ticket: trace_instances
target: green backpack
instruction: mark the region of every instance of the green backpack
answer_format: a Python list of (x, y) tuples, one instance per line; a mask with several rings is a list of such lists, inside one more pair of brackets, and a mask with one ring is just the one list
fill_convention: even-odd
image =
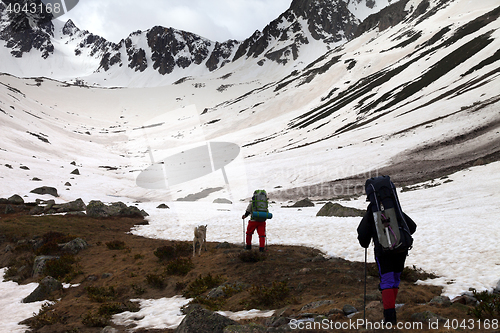
[(259, 212), (268, 213), (268, 199), (267, 194), (265, 190), (255, 190), (252, 199), (252, 212), (253, 212), (252, 216), (254, 220), (259, 221), (265, 221), (268, 214), (259, 214)]

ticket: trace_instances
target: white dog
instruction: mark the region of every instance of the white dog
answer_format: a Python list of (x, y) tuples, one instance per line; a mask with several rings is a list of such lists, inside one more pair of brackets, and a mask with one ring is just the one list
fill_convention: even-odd
[(207, 225), (200, 225), (200, 226), (194, 228), (193, 250), (193, 256), (195, 256), (196, 244), (199, 243), (200, 245), (199, 251), (199, 255), (201, 255), (201, 250), (203, 246), (205, 247), (205, 251), (207, 251), (206, 239), (206, 235)]

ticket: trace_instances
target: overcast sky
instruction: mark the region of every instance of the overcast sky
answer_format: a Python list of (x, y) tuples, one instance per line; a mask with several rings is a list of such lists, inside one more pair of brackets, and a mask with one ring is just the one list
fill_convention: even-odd
[(243, 40), (252, 35), (255, 30), (261, 30), (270, 22), (289, 8), (292, 0), (143, 0), (139, 1), (127, 0), (80, 0), (75, 8), (59, 18), (65, 21), (71, 18), (75, 24), (79, 28), (101, 36), (112, 42), (118, 42), (133, 32), (139, 30), (147, 30), (156, 25), (170, 27), (195, 33), (213, 41), (225, 41), (229, 39)]

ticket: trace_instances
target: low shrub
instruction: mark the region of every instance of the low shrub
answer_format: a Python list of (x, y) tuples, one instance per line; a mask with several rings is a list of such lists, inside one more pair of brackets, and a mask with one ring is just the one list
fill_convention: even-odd
[(241, 251), (238, 256), (239, 259), (243, 262), (256, 262), (263, 261), (267, 258), (266, 257), (265, 253), (256, 251), (252, 251), (244, 250), (246, 251)]
[(104, 327), (108, 326), (109, 323), (111, 318), (107, 316), (103, 316), (92, 312), (90, 311), (88, 312), (82, 316), (82, 324), (83, 324), (88, 327)]
[(125, 249), (125, 244), (123, 241), (115, 240), (113, 241), (107, 242), (105, 243), (108, 248), (108, 249), (113, 250), (121, 250)]
[(169, 262), (166, 267), (166, 273), (169, 275), (178, 275), (183, 276), (187, 274), (190, 270), (194, 268), (194, 264), (192, 262), (191, 258), (178, 258)]
[(33, 329), (39, 329), (45, 326), (52, 325), (58, 323), (66, 324), (66, 317), (62, 315), (54, 310), (52, 304), (48, 303), (44, 303), (38, 313), (33, 316), (33, 317), (26, 320), (21, 323), (26, 324)]
[(193, 298), (200, 295), (209, 289), (219, 286), (220, 284), (224, 282), (224, 278), (219, 275), (213, 277), (210, 273), (203, 277), (200, 275), (197, 279), (190, 283), (183, 294), (184, 297), (189, 298)]
[(146, 283), (151, 286), (157, 289), (164, 289), (166, 285), (165, 280), (165, 278), (161, 275), (153, 274), (149, 274), (147, 275), (146, 276)]
[(271, 287), (261, 286), (252, 286), (250, 290), (250, 294), (251, 298), (249, 301), (249, 305), (253, 307), (276, 307), (285, 304), (290, 294), (290, 291), (287, 285), (287, 281), (277, 282), (273, 282)]
[(219, 311), (223, 307), (227, 300), (226, 298), (211, 298), (199, 295), (194, 298), (190, 303), (194, 303), (199, 304), (211, 311)]
[(59, 244), (67, 243), (78, 237), (76, 236), (68, 235), (63, 233), (50, 231), (46, 233), (42, 236), (42, 244), (36, 251), (36, 255), (47, 255), (56, 254), (60, 252)]
[(124, 312), (124, 310), (121, 304), (122, 303), (118, 303), (115, 302), (111, 303), (105, 303), (101, 305), (97, 311), (97, 314), (100, 316), (112, 318), (112, 315), (119, 313)]
[(145, 293), (145, 288), (139, 285), (133, 284), (132, 283), (131, 287), (135, 294), (137, 295), (141, 295)]
[(99, 287), (89, 286), (84, 289), (87, 293), (87, 295), (91, 301), (102, 303), (109, 301), (113, 301), (117, 296), (117, 294), (113, 286), (105, 287)]
[(413, 265), (412, 267), (408, 267), (408, 266), (404, 268), (401, 274), (401, 280), (411, 282), (413, 283), (419, 280), (433, 279), (438, 277), (435, 274), (426, 272), (424, 270)]
[(154, 252), (154, 255), (158, 257), (160, 261), (170, 261), (178, 258), (183, 256), (187, 256), (191, 254), (192, 248), (189, 242), (173, 242), (172, 245), (169, 245), (157, 248)]
[(472, 289), (473, 295), (478, 301), (474, 308), (470, 309), (468, 312), (469, 315), (472, 315), (479, 319), (492, 318), (500, 318), (500, 294), (496, 294), (486, 291), (478, 292), (474, 289)]
[(77, 262), (74, 256), (66, 254), (62, 256), (58, 259), (48, 260), (45, 264), (43, 273), (47, 276), (50, 276), (58, 280), (64, 280), (67, 276), (71, 280), (77, 273), (73, 265)]

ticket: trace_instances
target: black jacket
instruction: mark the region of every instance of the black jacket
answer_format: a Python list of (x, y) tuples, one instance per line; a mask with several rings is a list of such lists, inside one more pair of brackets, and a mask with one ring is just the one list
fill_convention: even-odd
[[(383, 252), (382, 247), (378, 241), (372, 210), (370, 204), (367, 209), (364, 216), (361, 221), (357, 229), (358, 236), (358, 240), (361, 246), (365, 248), (368, 248), (372, 239), (374, 240), (374, 249), (377, 256)], [(408, 226), (411, 235), (415, 232), (417, 227), (414, 221), (407, 215), (403, 211), (404, 218)]]

